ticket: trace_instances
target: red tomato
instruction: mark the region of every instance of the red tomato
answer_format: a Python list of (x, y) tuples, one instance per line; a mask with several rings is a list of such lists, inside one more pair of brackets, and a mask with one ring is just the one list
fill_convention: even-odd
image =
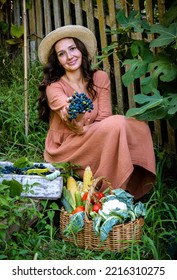
[(99, 201), (101, 198), (105, 196), (104, 193), (100, 192), (96, 192), (98, 193), (94, 193), (93, 198), (95, 202)]
[(87, 200), (88, 192), (85, 192), (82, 197), (83, 202), (84, 201)]
[[(88, 192), (87, 192), (83, 194), (82, 199), (83, 202), (87, 200), (88, 196)], [(94, 201), (91, 197), (91, 203), (94, 203)]]
[(92, 211), (96, 212), (99, 213), (97, 212), (101, 209), (101, 205), (100, 205), (96, 203), (95, 203), (92, 208)]
[(85, 211), (85, 207), (83, 206), (79, 206), (77, 207), (76, 207), (74, 211), (71, 213), (74, 214), (78, 212), (82, 212)]

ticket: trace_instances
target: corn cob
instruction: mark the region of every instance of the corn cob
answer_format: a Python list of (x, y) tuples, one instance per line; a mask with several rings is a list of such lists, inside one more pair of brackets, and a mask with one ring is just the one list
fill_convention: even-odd
[(81, 191), (85, 192), (89, 191), (90, 188), (93, 183), (93, 174), (91, 170), (90, 166), (87, 166), (84, 171), (83, 178), (83, 190)]
[(67, 188), (70, 192), (72, 196), (75, 206), (76, 204), (75, 194), (78, 189), (77, 187), (77, 183), (75, 179), (71, 176), (67, 178)]

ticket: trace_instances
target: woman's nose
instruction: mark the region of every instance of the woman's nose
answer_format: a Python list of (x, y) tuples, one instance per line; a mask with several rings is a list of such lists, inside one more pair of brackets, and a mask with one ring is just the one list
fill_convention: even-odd
[(67, 54), (67, 58), (70, 59), (72, 58), (72, 53), (68, 51)]

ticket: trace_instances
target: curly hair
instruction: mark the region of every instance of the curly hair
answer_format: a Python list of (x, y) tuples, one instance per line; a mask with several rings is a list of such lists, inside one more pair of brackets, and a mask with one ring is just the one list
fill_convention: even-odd
[[(39, 86), (40, 95), (38, 99), (38, 111), (39, 119), (45, 122), (49, 122), (50, 113), (50, 109), (48, 105), (46, 91), (46, 87), (52, 83), (56, 82), (58, 80), (65, 74), (65, 70), (59, 63), (56, 52), (55, 51), (55, 44), (52, 48), (49, 56), (47, 65), (43, 68), (44, 77), (43, 80)], [(81, 66), (84, 79), (87, 81), (87, 87), (88, 93), (93, 101), (95, 99), (97, 94), (95, 88), (94, 90), (93, 75), (96, 70), (92, 70), (91, 66), (91, 62), (88, 58), (88, 54), (87, 50), (85, 46), (80, 40), (76, 38), (72, 38), (74, 41), (78, 49), (82, 54), (82, 64)]]

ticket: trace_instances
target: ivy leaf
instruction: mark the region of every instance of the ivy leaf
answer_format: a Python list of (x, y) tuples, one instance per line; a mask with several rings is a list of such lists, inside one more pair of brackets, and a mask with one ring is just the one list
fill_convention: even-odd
[(144, 30), (145, 29), (149, 29), (149, 27), (148, 23), (141, 20), (141, 15), (136, 11), (135, 10), (131, 11), (128, 17), (125, 16), (125, 14), (124, 10), (120, 10), (117, 14), (117, 16), (116, 17), (118, 22), (123, 28), (128, 29), (133, 29), (133, 32), (141, 32), (141, 34)]
[(176, 41), (177, 37), (177, 22), (173, 23), (168, 27), (165, 27), (161, 25), (158, 25), (156, 24), (151, 27), (151, 33), (157, 33), (161, 35), (156, 39), (155, 39), (150, 43), (150, 47), (159, 47), (171, 44), (171, 43)]
[(144, 75), (147, 71), (148, 62), (143, 60), (137, 59), (128, 59), (123, 62), (122, 66), (126, 65), (130, 65), (130, 67), (126, 73), (122, 76), (122, 80), (125, 86), (127, 86), (133, 82), (136, 79)]

